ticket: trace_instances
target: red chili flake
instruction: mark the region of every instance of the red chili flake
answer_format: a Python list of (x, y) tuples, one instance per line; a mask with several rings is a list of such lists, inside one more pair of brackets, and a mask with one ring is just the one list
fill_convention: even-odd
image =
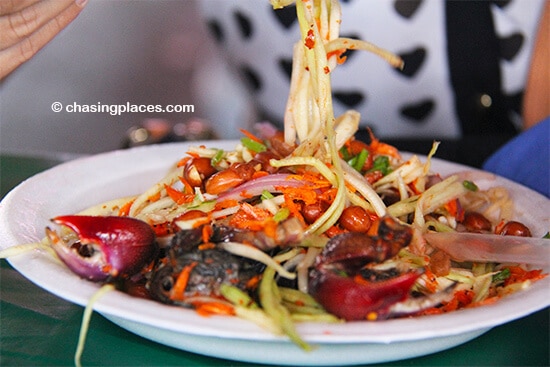
[(312, 49), (314, 47), (315, 43), (315, 38), (314, 33), (312, 29), (310, 29), (307, 34), (306, 38), (305, 39), (305, 45), (308, 49)]
[(330, 68), (327, 66), (325, 66), (324, 69), (325, 74), (329, 74), (330, 72)]

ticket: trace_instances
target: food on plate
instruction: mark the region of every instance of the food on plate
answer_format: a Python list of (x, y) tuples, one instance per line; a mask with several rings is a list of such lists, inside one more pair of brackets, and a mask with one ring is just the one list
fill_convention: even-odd
[[(385, 144), (372, 135), (369, 143), (354, 139), (360, 117), (352, 110), (336, 118), (332, 110), (330, 76), (347, 49), (371, 49), (399, 68), (400, 59), (363, 41), (339, 38), (340, 10), (337, 0), (299, 0), (295, 3), (302, 36), (294, 47), (293, 71), (283, 131), (261, 123), (256, 132), (243, 131), (242, 140), (231, 151), (200, 145), (190, 148), (162, 179), (141, 194), (101, 203), (78, 214), (55, 217), (56, 228), (47, 228), (47, 241), (62, 261), (78, 275), (90, 280), (112, 284), (120, 291), (172, 305), (192, 308), (202, 315), (231, 315), (251, 320), (273, 332), (286, 335), (304, 349), (311, 348), (295, 330), (294, 322), (342, 322), (352, 320), (380, 320), (397, 317), (431, 315), (489, 304), (546, 276), (541, 269), (531, 269), (528, 264), (482, 263), (455, 258), (431, 245), (423, 235), (429, 232), (477, 232), (530, 237), (529, 227), (514, 220), (513, 202), (504, 188), (478, 189), (475, 174), (463, 173), (443, 177), (431, 171), (431, 159), (438, 149), (436, 142), (423, 163), (417, 155), (405, 160), (395, 147)], [(275, 7), (285, 5), (288, 1), (271, 1)]]

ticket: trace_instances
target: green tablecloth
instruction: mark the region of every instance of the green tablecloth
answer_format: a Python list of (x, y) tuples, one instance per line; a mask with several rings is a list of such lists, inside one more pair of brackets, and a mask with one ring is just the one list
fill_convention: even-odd
[[(59, 366), (72, 365), (82, 317), (83, 308), (69, 303), (40, 289), (22, 277), (6, 261), (0, 260), (0, 366)], [(550, 366), (549, 347), (550, 343), (549, 308), (529, 316), (495, 328), (483, 335), (467, 343), (449, 350), (422, 357), (383, 364), (389, 366)], [(185, 352), (152, 342), (130, 333), (113, 324), (98, 314), (93, 314), (82, 362), (84, 366), (248, 366), (251, 364), (217, 359)], [(18, 183), (31, 175), (57, 164), (58, 160), (4, 155), (0, 157), (0, 189), (2, 197)]]

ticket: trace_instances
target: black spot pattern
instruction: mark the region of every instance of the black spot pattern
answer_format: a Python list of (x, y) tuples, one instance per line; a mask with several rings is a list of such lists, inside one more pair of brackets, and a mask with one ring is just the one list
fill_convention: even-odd
[(364, 94), (360, 91), (334, 91), (333, 94), (334, 98), (341, 103), (350, 108), (355, 107), (362, 103), (364, 99)]
[(399, 15), (407, 19), (410, 19), (416, 12), (422, 3), (422, 0), (395, 0), (394, 4), (394, 8)]
[(296, 9), (295, 6), (288, 6), (280, 9), (276, 9), (276, 10), (272, 12), (278, 22), (286, 29), (290, 29), (297, 21)]
[[(451, 5), (464, 14), (442, 14), (443, 27), (434, 31), (443, 32), (450, 28), (457, 29), (461, 32), (466, 32), (470, 29), (476, 29), (476, 23), (485, 22), (475, 11), (463, 11), (471, 8), (473, 4), (484, 4), (491, 10), (486, 14), (492, 22), (488, 27), (489, 35), (496, 38), (489, 43), (483, 43), (487, 38), (487, 34), (471, 30), (467, 39), (454, 39), (445, 33), (447, 50), (432, 49), (430, 38), (426, 40), (415, 38), (420, 18), (424, 10), (430, 11), (431, 4), (422, 0), (390, 0), (392, 15), (388, 22), (399, 22), (400, 26), (410, 28), (412, 37), (410, 42), (402, 44), (396, 52), (405, 61), (403, 70), (392, 68), (397, 73), (392, 76), (399, 83), (405, 81), (413, 88), (423, 78), (431, 78), (428, 63), (446, 53), (448, 62), (463, 65), (486, 65), (483, 55), (491, 51), (494, 55), (489, 70), (502, 69), (502, 62), (513, 62), (519, 60), (530, 38), (522, 34), (522, 30), (512, 28), (511, 32), (500, 34), (494, 23), (495, 12), (499, 13), (503, 21), (507, 21), (508, 12), (514, 10), (519, 0), (443, 0), (445, 9)], [(233, 42), (254, 44), (257, 31), (265, 27), (249, 8), (234, 6), (229, 10), (229, 23), (222, 21), (214, 11), (207, 24), (209, 31), (218, 44), (235, 49)], [(438, 115), (443, 106), (438, 103), (447, 99), (432, 91), (432, 94), (415, 94), (415, 90), (400, 91), (391, 108), (396, 109), (405, 124), (410, 123), (421, 129), (432, 124), (435, 117), (434, 111), (438, 108)], [(505, 91), (502, 85), (498, 85), (494, 90), (475, 85), (475, 98), (466, 98), (459, 93), (456, 85), (450, 85), (447, 92), (455, 93), (455, 100), (465, 101), (465, 108), (478, 109), (480, 93), (491, 95), (494, 104), (480, 112), (496, 122), (501, 120), (500, 116), (491, 116), (491, 110), (505, 110), (509, 116), (521, 115), (522, 90)], [(242, 60), (239, 70), (247, 86), (256, 94), (260, 92), (271, 93), (271, 79), (276, 78), (289, 82), (291, 78), (292, 68), (292, 59), (287, 52), (275, 56), (270, 62), (275, 63), (276, 73), (263, 79), (265, 69), (246, 59)], [(365, 108), (368, 99), (378, 86), (351, 83), (350, 85), (343, 84), (333, 92), (333, 97), (339, 108)], [(291, 5), (271, 12), (270, 26), (275, 25), (277, 34), (286, 37), (297, 31), (298, 24), (295, 5)], [(338, 67), (347, 68), (343, 74), (357, 66), (353, 61), (356, 56), (364, 51), (348, 50), (342, 55), (347, 61)], [(494, 83), (492, 74), (483, 68), (464, 79)], [(341, 37), (356, 39), (362, 39), (363, 24), (358, 24), (353, 28), (347, 28)], [(482, 55), (475, 54), (467, 47), (459, 53), (459, 58), (449, 56), (450, 49), (458, 45), (474, 45)], [(370, 0), (341, 0), (343, 13), (352, 8), (348, 4), (361, 1), (367, 2)], [(478, 133), (480, 123), (472, 122), (475, 128), (470, 130), (461, 125), (463, 134)], [(454, 108), (457, 115), (456, 122), (464, 125), (465, 118), (459, 116), (459, 108), (456, 104), (445, 110)], [(391, 49), (392, 45), (380, 44), (385, 48)], [(236, 62), (242, 58), (237, 54), (234, 58)], [(463, 19), (460, 23), (456, 21), (458, 15)], [(496, 126), (499, 130), (503, 124), (499, 122)], [(451, 74), (451, 64), (446, 66)], [(365, 34), (365, 40), (369, 41), (369, 35)], [(381, 121), (373, 121), (374, 126)], [(489, 45), (496, 46), (494, 51)], [(467, 61), (462, 60), (466, 56)]]
[(250, 20), (246, 15), (239, 11), (234, 12), (234, 17), (241, 35), (244, 39), (248, 39), (252, 36), (253, 30), (252, 24)]
[(511, 3), (511, 0), (493, 0), (493, 3), (499, 7), (501, 8), (505, 8), (507, 6)]
[(241, 73), (250, 89), (256, 92), (260, 90), (262, 87), (262, 82), (260, 77), (259, 76), (253, 69), (246, 65), (242, 65), (240, 68)]
[(507, 37), (499, 39), (501, 56), (504, 60), (510, 61), (514, 59), (517, 55), (521, 49), (524, 41), (524, 36), (519, 33), (514, 33)]
[(288, 79), (289, 80), (291, 79), (292, 69), (292, 59), (288, 59), (284, 58), (285, 59), (279, 59), (278, 64), (280, 68), (284, 74)]
[(425, 100), (413, 105), (404, 106), (400, 109), (400, 113), (404, 116), (408, 118), (413, 122), (420, 122), (426, 118), (431, 112), (435, 108), (435, 104), (433, 100)]
[(395, 68), (393, 69), (401, 74), (409, 78), (414, 77), (421, 67), (426, 58), (427, 53), (426, 49), (422, 47), (418, 47), (411, 51), (406, 53), (400, 53), (399, 56), (404, 60), (404, 66), (402, 70)]
[(207, 22), (207, 26), (210, 33), (216, 41), (216, 42), (221, 43), (224, 41), (225, 36), (224, 31), (220, 23), (215, 19), (212, 19)]

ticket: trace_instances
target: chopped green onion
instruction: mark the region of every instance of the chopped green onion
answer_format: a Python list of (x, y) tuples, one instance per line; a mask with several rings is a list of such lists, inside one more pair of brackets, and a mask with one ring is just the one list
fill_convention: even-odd
[(252, 151), (257, 153), (266, 151), (267, 149), (266, 145), (247, 137), (242, 137), (241, 140), (241, 144), (242, 142), (243, 146)]
[(215, 167), (215, 166), (219, 164), (222, 159), (224, 155), (224, 151), (222, 149), (218, 149), (216, 153), (211, 159), (211, 166)]
[(477, 185), (473, 182), (468, 180), (464, 180), (462, 184), (468, 190), (474, 192), (478, 191), (478, 189)]
[(347, 147), (343, 146), (339, 151), (339, 152), (341, 155), (343, 160), (348, 161), (352, 158), (347, 148)]
[(550, 232), (548, 232), (542, 237), (545, 239), (550, 239)]
[(356, 158), (354, 163), (352, 167), (357, 171), (360, 172), (362, 169), (367, 159), (369, 153), (368, 150), (364, 149), (362, 149), (360, 153), (354, 158)]
[(286, 207), (284, 207), (277, 211), (273, 217), (273, 220), (278, 223), (279, 222), (281, 222), (289, 217), (290, 213), (290, 210)]
[(267, 190), (263, 190), (260, 197), (262, 201), (264, 200), (268, 200), (274, 198), (274, 195), (270, 192)]
[(510, 269), (508, 268), (504, 268), (503, 270), (493, 275), (492, 280), (492, 282), (496, 282), (495, 283), (503, 281), (509, 278), (511, 274)]
[(355, 165), (357, 160), (357, 156), (355, 156), (351, 157), (351, 158), (347, 160), (348, 165), (352, 167), (352, 169)]
[(386, 156), (379, 156), (374, 159), (373, 166), (368, 172), (381, 171), (384, 176), (390, 173), (391, 171), (390, 162), (388, 157)]

